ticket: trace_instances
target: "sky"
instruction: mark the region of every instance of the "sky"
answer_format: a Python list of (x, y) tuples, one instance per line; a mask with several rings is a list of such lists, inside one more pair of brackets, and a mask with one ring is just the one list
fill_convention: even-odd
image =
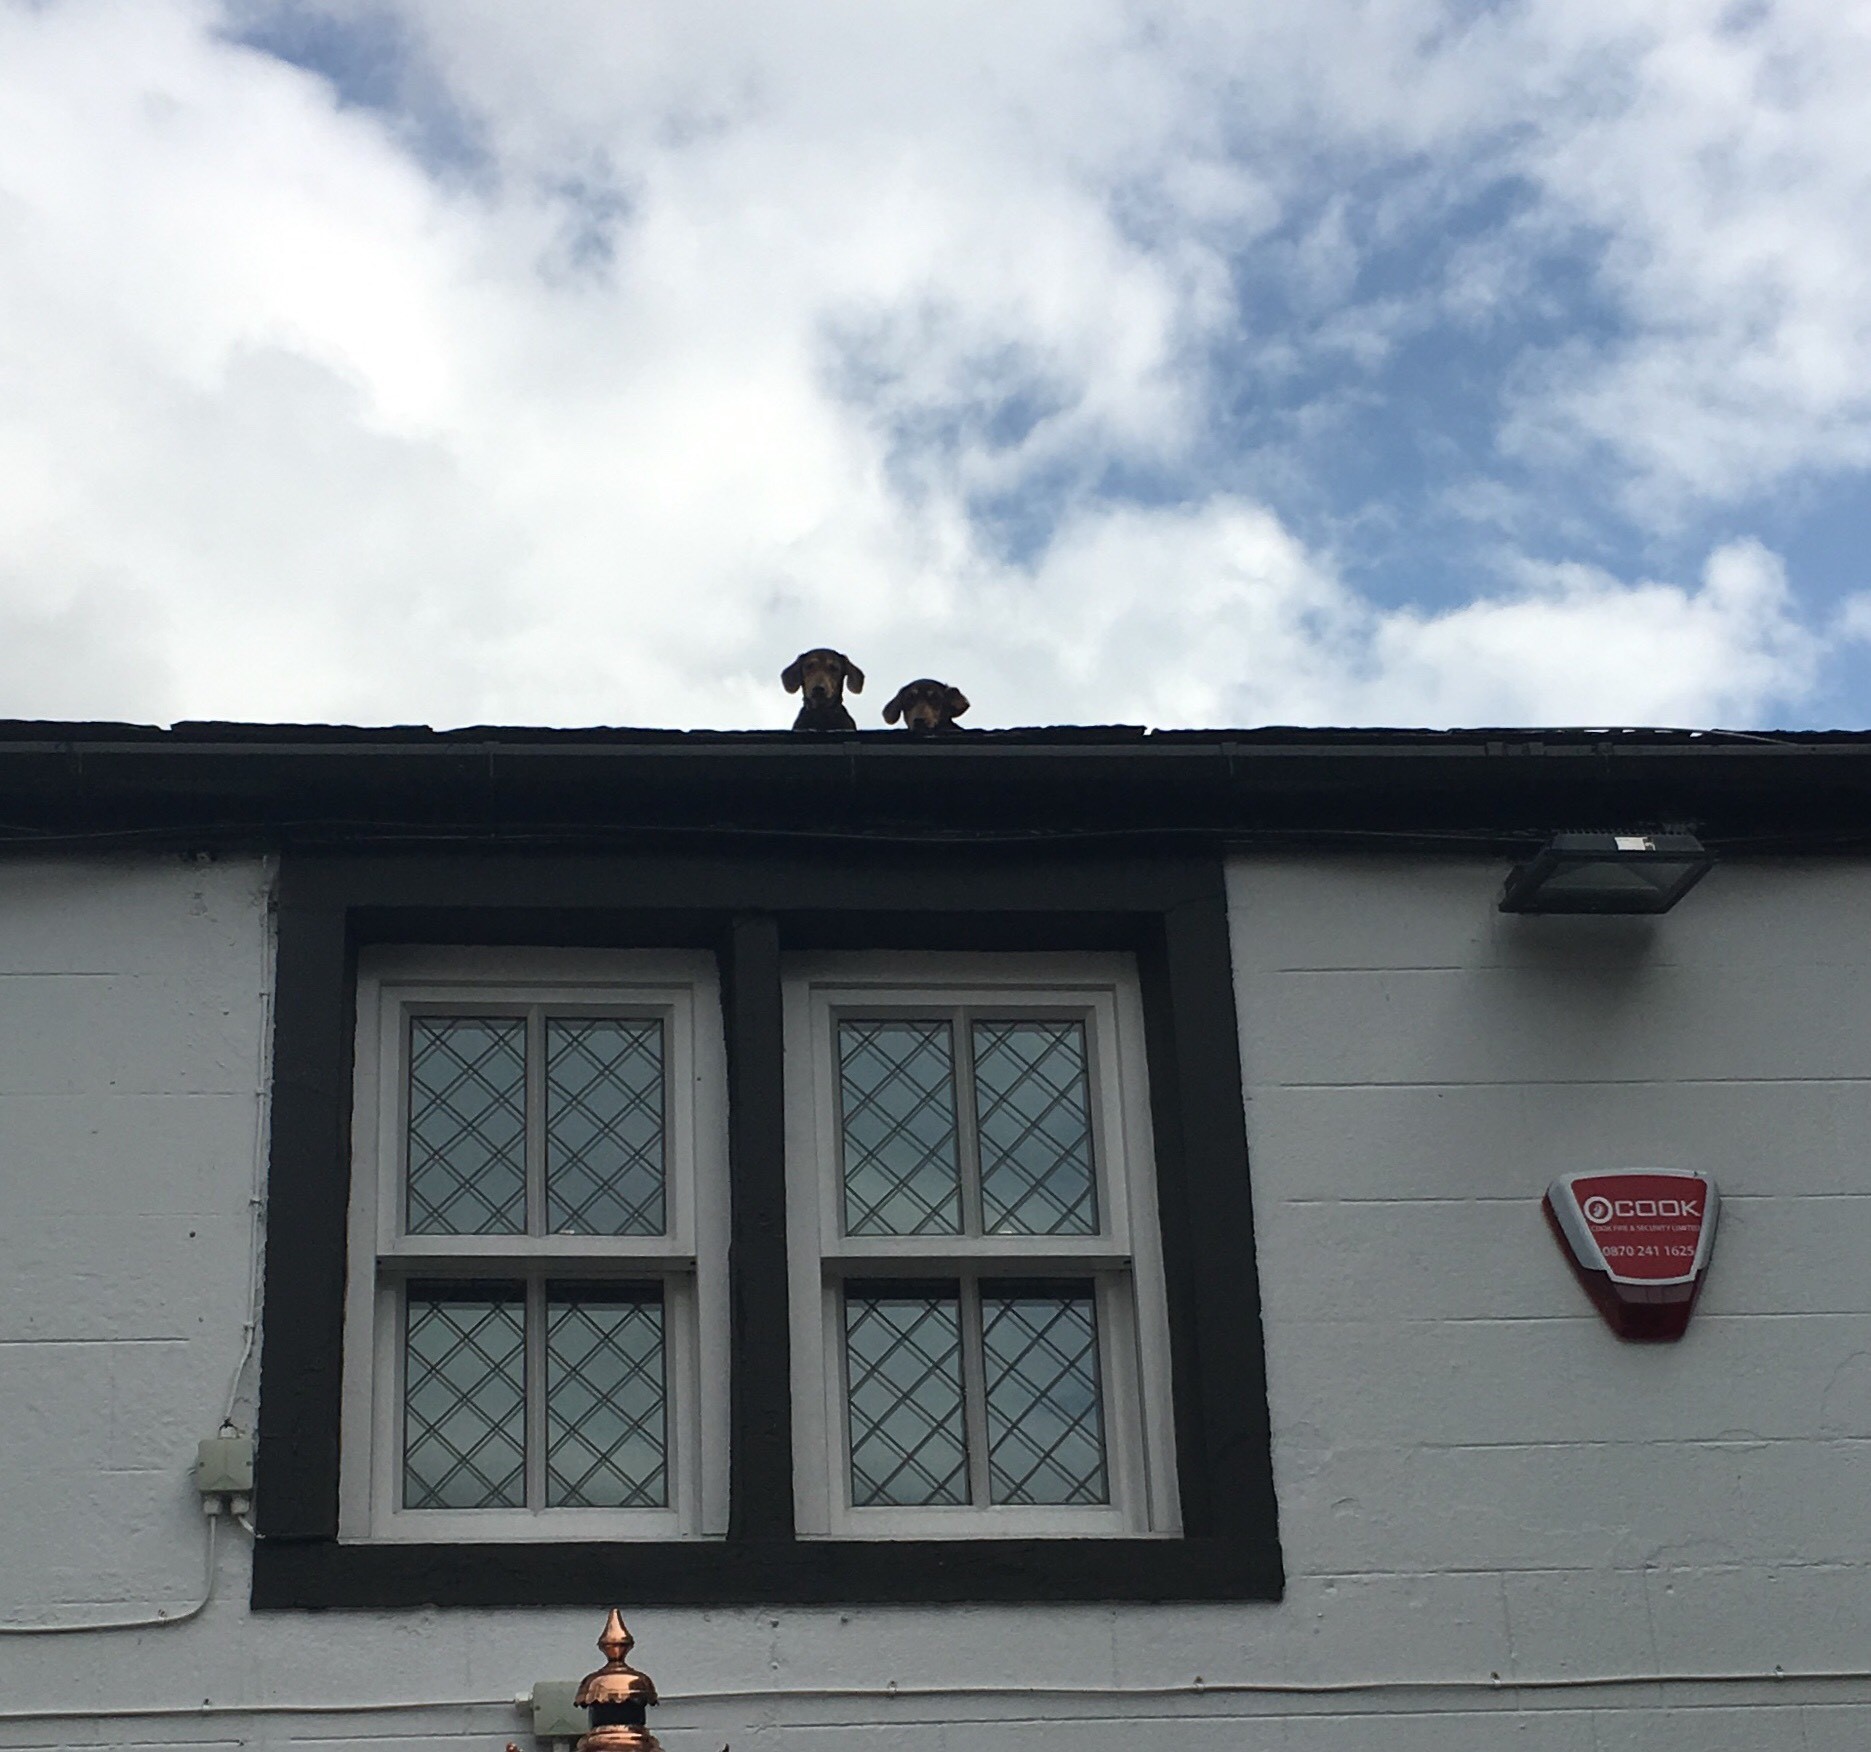
[(971, 728), (1054, 723), (1866, 727), (1871, 704), (1871, 0), (531, 0), (0, 0), (0, 717), (766, 728), (792, 720), (778, 672), (803, 647), (841, 648), (869, 677), (854, 714), (870, 727), (899, 683), (930, 674), (968, 693)]

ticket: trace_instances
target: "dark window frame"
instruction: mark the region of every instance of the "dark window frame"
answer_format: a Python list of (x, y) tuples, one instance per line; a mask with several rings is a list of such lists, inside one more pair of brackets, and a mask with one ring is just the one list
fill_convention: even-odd
[[(252, 1604), (256, 1608), (649, 1604), (1277, 1600), (1283, 1592), (1226, 899), (1220, 857), (1147, 852), (1017, 852), (933, 847), (810, 853), (757, 844), (658, 855), (505, 853), (286, 854), (280, 874), (273, 1105)], [(336, 1537), (357, 950), (367, 943), (709, 948), (719, 957), (728, 1064), (731, 1251), (730, 1518), (723, 1540), (345, 1544)], [(782, 955), (808, 950), (1130, 950), (1142, 988), (1169, 1315), (1182, 1534), (1168, 1538), (801, 1539), (794, 1536), (783, 1126)]]

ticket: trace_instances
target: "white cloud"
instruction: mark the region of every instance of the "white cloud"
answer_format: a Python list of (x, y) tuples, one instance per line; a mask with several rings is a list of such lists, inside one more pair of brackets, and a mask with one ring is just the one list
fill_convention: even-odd
[(1855, 593), (1840, 605), (1834, 628), (1836, 636), (1842, 640), (1857, 643), (1871, 643), (1871, 593)]
[(1403, 613), (1386, 616), (1374, 636), (1375, 692), (1434, 722), (1702, 725), (1749, 723), (1778, 702), (1801, 696), (1815, 681), (1820, 641), (1797, 617), (1780, 560), (1754, 542), (1724, 545), (1709, 557), (1698, 589), (1654, 581), (1626, 584), (1586, 566), (1549, 567), (1516, 596), (1478, 600), (1437, 617)]
[[(409, 22), (485, 138), (486, 175), (425, 172), (391, 121), (341, 103), (324, 81), (221, 38), (211, 0), (0, 0), (0, 629), (11, 629), (0, 713), (739, 724), (786, 722), (776, 670), (801, 645), (842, 643), (883, 683), (927, 670), (959, 680), (978, 703), (972, 721), (1675, 721), (1748, 717), (1802, 697), (1818, 659), (1772, 557), (1743, 543), (1717, 553), (1696, 589), (1553, 567), (1447, 614), (1390, 609), (1361, 596), (1250, 496), (1202, 491), (1187, 504), (1114, 505), (1093, 489), (1110, 465), (1174, 476), (1203, 438), (1209, 346), (1277, 339), (1238, 335), (1232, 277), (1327, 160), (1465, 151), (1518, 107), (1489, 80), (1531, 39), (1519, 13), (1451, 35), (1428, 2), (1257, 7), (1011, 0), (992, 6), (814, 0), (752, 10), (720, 0), (517, 9), (488, 0), (327, 5), (341, 19), (386, 10)], [(1290, 269), (1341, 344), (1380, 354), (1384, 324), (1353, 307), (1358, 240), (1329, 206), (1303, 227)], [(977, 514), (982, 502), (1040, 504), (1046, 527), (1030, 558), (1008, 557)], [(1637, 398), (1634, 354), (1602, 362), (1546, 420), (1586, 424), (1592, 396)], [(1582, 212), (1593, 176), (1554, 157), (1542, 175)], [(1547, 69), (1594, 54), (1608, 25), (1542, 47)], [(1624, 441), (1658, 451), (1639, 409), (1623, 410)]]
[(1557, 103), (1531, 115), (1516, 161), (1543, 192), (1548, 221), (1573, 223), (1597, 258), (1598, 294), (1627, 327), (1616, 341), (1562, 346), (1530, 381), (1509, 438), (1528, 452), (1549, 457), (1579, 442), (1633, 470), (1624, 491), (1650, 513), (1765, 492), (1798, 469), (1861, 468), (1871, 461), (1871, 106), (1871, 21), (1863, 7), (1816, 0), (1675, 0), (1636, 9), (1610, 0), (1573, 0), (1526, 10), (1523, 54), (1569, 81)]
[(1192, 514), (1101, 513), (1068, 529), (1028, 589), (1008, 588), (987, 614), (989, 658), (948, 633), (957, 666), (966, 659), (993, 679), (970, 685), (970, 697), (993, 704), (1031, 694), (1030, 676), (1050, 662), (1065, 700), (1120, 702), (1126, 715), (1163, 725), (1290, 723), (1431, 724), (1741, 724), (1812, 685), (1820, 643), (1797, 617), (1778, 558), (1752, 542), (1733, 543), (1710, 554), (1697, 587), (1647, 580), (1630, 584), (1581, 566), (1530, 569), (1521, 588), (1440, 613), (1381, 608), (1347, 588), (1261, 509), (1219, 502)]

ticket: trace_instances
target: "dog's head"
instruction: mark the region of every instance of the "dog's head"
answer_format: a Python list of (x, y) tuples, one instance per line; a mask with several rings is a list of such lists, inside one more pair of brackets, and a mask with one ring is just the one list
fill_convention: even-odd
[(802, 653), (782, 672), (781, 679), (787, 693), (803, 693), (808, 705), (825, 705), (839, 702), (846, 685), (854, 694), (863, 692), (865, 678), (862, 671), (843, 654), (830, 648), (815, 648)]
[(931, 678), (922, 678), (904, 685), (882, 711), (885, 721), (894, 725), (900, 718), (911, 731), (933, 731), (951, 728), (954, 720), (969, 709), (969, 702), (959, 689)]

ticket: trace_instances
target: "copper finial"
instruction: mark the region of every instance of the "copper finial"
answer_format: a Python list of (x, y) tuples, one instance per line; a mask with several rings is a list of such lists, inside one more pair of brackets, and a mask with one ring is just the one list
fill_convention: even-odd
[(645, 1728), (646, 1709), (658, 1702), (655, 1686), (648, 1676), (629, 1665), (626, 1658), (635, 1643), (617, 1608), (611, 1609), (597, 1646), (607, 1659), (604, 1667), (586, 1676), (575, 1695), (575, 1704), (590, 1711), (591, 1730), (577, 1742), (577, 1752), (661, 1752), (660, 1742)]

